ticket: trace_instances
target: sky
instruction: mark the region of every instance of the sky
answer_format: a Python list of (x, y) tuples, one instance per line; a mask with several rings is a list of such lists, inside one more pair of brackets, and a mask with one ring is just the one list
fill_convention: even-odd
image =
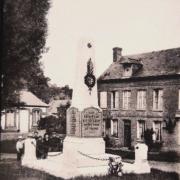
[(180, 47), (180, 0), (51, 0), (52, 2), (51, 7), (47, 16), (48, 24), (48, 35), (46, 45), (50, 49), (47, 53), (43, 55), (41, 61), (43, 64), (45, 75), (51, 79), (50, 83), (60, 86), (68, 85), (71, 87), (73, 86), (77, 59), (78, 55), (78, 43), (80, 39), (85, 38), (92, 39), (94, 43), (97, 76), (103, 73), (112, 62), (113, 61), (112, 52), (112, 47), (121, 47), (123, 50), (121, 55), (139, 54), (137, 53), (149, 52), (159, 50)]

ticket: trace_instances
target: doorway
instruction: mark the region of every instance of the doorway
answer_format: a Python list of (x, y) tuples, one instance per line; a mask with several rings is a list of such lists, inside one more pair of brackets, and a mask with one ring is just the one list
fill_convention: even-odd
[(131, 121), (129, 120), (125, 120), (124, 123), (124, 146), (127, 147), (131, 147)]

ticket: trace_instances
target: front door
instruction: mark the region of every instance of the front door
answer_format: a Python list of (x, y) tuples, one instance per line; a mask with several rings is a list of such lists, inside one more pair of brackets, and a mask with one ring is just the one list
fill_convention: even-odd
[(131, 147), (131, 122), (129, 120), (125, 120), (127, 121), (124, 121), (124, 146), (127, 147)]

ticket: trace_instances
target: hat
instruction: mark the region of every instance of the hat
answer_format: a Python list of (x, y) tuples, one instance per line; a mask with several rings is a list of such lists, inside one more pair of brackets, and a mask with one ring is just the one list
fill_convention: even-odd
[(22, 139), (23, 138), (20, 134), (20, 136), (18, 136), (18, 139)]

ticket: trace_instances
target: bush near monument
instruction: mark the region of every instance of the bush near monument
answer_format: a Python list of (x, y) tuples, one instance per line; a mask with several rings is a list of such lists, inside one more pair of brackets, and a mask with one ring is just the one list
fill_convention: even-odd
[(57, 116), (54, 115), (50, 115), (40, 119), (39, 123), (38, 124), (38, 129), (45, 129), (47, 133), (52, 134), (50, 133), (55, 132), (61, 134), (66, 134), (66, 112), (70, 105), (70, 103), (65, 104), (67, 105), (61, 105), (58, 107), (57, 108)]

